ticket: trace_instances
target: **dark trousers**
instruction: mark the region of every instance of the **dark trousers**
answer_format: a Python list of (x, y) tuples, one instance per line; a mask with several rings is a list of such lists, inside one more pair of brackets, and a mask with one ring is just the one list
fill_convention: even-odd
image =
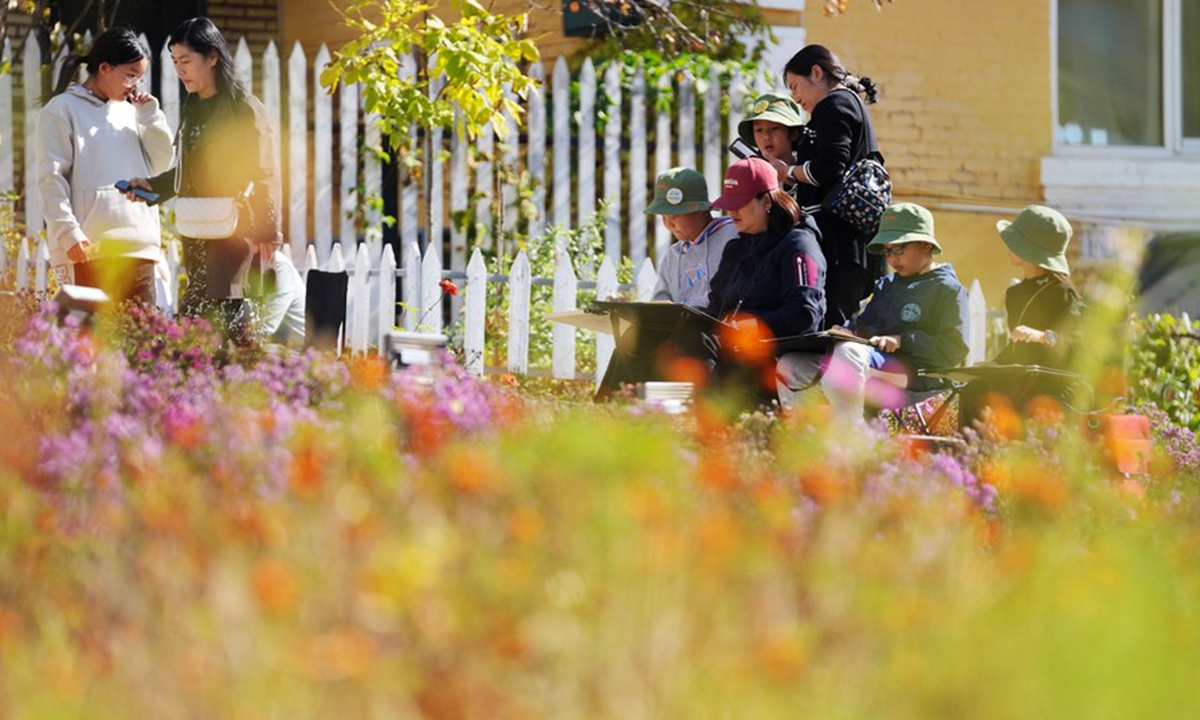
[(150, 260), (131, 258), (98, 258), (87, 262), (74, 265), (75, 284), (100, 289), (106, 293), (114, 304), (120, 304), (131, 300), (150, 307), (154, 307), (156, 298), (155, 285), (155, 263)]

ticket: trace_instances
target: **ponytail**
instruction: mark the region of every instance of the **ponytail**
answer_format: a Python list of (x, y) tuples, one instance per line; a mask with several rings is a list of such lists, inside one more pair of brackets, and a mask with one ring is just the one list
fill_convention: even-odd
[(876, 103), (878, 98), (878, 89), (875, 83), (868, 77), (858, 78), (851, 74), (844, 66), (838, 57), (827, 48), (821, 45), (812, 44), (805, 47), (793, 56), (785, 65), (784, 74), (785, 84), (787, 73), (809, 78), (815, 65), (821, 67), (825, 76), (825, 82), (831, 87), (840, 83), (855, 92), (863, 96), (868, 103)]
[(801, 219), (801, 211), (799, 205), (792, 196), (780, 188), (775, 188), (767, 193), (773, 202), (768, 214), (768, 230), (774, 234), (784, 235), (793, 229)]

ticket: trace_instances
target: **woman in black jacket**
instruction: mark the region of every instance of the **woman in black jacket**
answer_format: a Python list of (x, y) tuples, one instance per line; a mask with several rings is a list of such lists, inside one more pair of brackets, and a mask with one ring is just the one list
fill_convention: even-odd
[(865, 249), (872, 237), (857, 232), (852, 226), (826, 212), (819, 212), (821, 202), (853, 162), (872, 155), (882, 162), (872, 124), (861, 95), (870, 103), (876, 102), (878, 92), (870, 78), (857, 78), (851, 75), (832, 52), (820, 45), (809, 45), (796, 54), (785, 66), (784, 79), (794, 99), (810, 116), (796, 153), (797, 162), (790, 165), (778, 159), (771, 160), (786, 188), (790, 187), (804, 211), (814, 213), (820, 232), (820, 241), (828, 266), (826, 327), (845, 324), (857, 313), (861, 300), (869, 294), (880, 265)]
[(707, 314), (738, 326), (741, 336), (783, 337), (819, 331), (825, 312), (825, 259), (818, 244), (812, 218), (802, 215), (795, 201), (779, 187), (777, 174), (767, 162), (757, 157), (736, 161), (727, 170), (722, 194), (712, 206), (727, 211), (740, 235), (727, 245), (717, 272), (712, 279)]
[(256, 309), (247, 299), (263, 289), (252, 286), (252, 263), (258, 280), (271, 268), (274, 251), (282, 242), (281, 205), (282, 192), (276, 145), (265, 107), (238, 82), (227, 42), (209, 19), (200, 17), (187, 20), (173, 32), (168, 42), (177, 74), (189, 94), (182, 110), (181, 124), (176, 138), (178, 163), (172, 169), (149, 180), (133, 179), (130, 184), (157, 192), (161, 199), (240, 197), (238, 223), (233, 235), (222, 239), (183, 238), (183, 259), (189, 283), (179, 305), (182, 316), (207, 316), (238, 344), (249, 343), (255, 330)]

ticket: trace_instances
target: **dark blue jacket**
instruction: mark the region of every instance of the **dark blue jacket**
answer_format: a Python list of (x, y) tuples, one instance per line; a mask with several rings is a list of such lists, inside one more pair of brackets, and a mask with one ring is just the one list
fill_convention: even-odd
[(826, 309), (824, 290), (826, 263), (818, 243), (815, 225), (810, 217), (805, 217), (801, 223), (782, 236), (769, 232), (752, 235), (743, 234), (726, 245), (718, 270), (712, 278), (707, 313), (721, 319), (732, 313), (753, 315), (767, 325), (774, 336), (781, 337), (819, 331)]
[(852, 325), (859, 336), (898, 335), (901, 341), (900, 348), (894, 355), (909, 364), (911, 369), (942, 368), (962, 366), (967, 354), (968, 300), (967, 293), (950, 265), (943, 264), (928, 272), (906, 278), (892, 275), (878, 280), (870, 302)]

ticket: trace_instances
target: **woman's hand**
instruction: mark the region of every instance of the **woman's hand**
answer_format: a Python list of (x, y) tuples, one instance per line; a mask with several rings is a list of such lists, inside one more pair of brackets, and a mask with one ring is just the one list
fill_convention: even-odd
[(1043, 344), (1048, 345), (1046, 332), (1021, 325), (1013, 329), (1010, 334), (1010, 340), (1013, 342), (1019, 342)]
[[(129, 188), (137, 188), (152, 192), (153, 189), (147, 180), (142, 178), (132, 178), (128, 180)], [(132, 191), (127, 192), (123, 191), (121, 193), (127, 201), (145, 203), (146, 201), (132, 193)]]
[(779, 182), (781, 185), (793, 181), (787, 175), (787, 171), (790, 166), (785, 161), (768, 154), (764, 152), (763, 156), (772, 166), (778, 174)]
[(150, 93), (147, 93), (134, 92), (126, 98), (132, 103), (139, 106), (149, 103), (155, 99)]
[(84, 239), (71, 247), (67, 252), (67, 256), (70, 261), (76, 264), (80, 264), (85, 263), (91, 260), (94, 245), (90, 240)]
[(883, 336), (872, 336), (868, 341), (882, 352), (887, 353), (894, 353), (900, 348), (901, 342), (899, 335), (887, 335)]

